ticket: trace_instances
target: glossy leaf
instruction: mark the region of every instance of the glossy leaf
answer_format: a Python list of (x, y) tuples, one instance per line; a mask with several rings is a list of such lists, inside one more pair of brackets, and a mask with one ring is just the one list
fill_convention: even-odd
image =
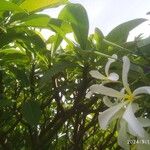
[(0, 50), (0, 62), (3, 63), (15, 62), (16, 63), (22, 63), (20, 62), (24, 63), (28, 62), (28, 58), (25, 53), (18, 50), (12, 49), (3, 49), (5, 50)]
[[(50, 22), (50, 17), (48, 15), (40, 14), (33, 14), (29, 15), (25, 13), (19, 13), (15, 14), (15, 15), (11, 17), (10, 21), (12, 24), (12, 25), (16, 26), (30, 27), (34, 27), (43, 28), (41, 27), (45, 28), (48, 28), (49, 20)], [(16, 24), (16, 20), (18, 22), (17, 26)]]
[(121, 24), (112, 30), (106, 37), (106, 39), (112, 42), (119, 44), (124, 44), (122, 43), (126, 42), (129, 32), (130, 31), (137, 26), (147, 20), (142, 18), (140, 19), (136, 19), (126, 22), (122, 24)]
[(66, 22), (60, 19), (52, 18), (51, 17), (49, 24), (50, 28), (55, 32), (58, 32), (53, 28), (56, 27), (60, 28), (60, 30), (62, 30), (65, 34), (68, 33), (72, 32), (72, 28), (69, 23)]
[(57, 35), (51, 36), (50, 37), (47, 41), (47, 43), (49, 43), (53, 44), (53, 49), (54, 51), (57, 50), (57, 49), (60, 45), (63, 39), (59, 34), (55, 34)]
[(50, 22), (50, 17), (46, 15), (38, 14), (40, 15), (34, 14), (32, 15), (31, 15), (26, 18), (22, 19), (23, 24), (21, 24), (21, 26), (34, 27), (39, 27), (42, 28), (40, 27), (47, 28), (48, 28), (49, 20)]
[(26, 0), (19, 6), (24, 9), (28, 12), (37, 11), (39, 11), (46, 8), (55, 7), (66, 3), (68, 0), (35, 0), (37, 1), (33, 0)]
[(75, 34), (76, 38), (82, 49), (86, 49), (88, 34), (89, 28), (89, 24), (88, 17), (86, 11), (82, 5), (78, 4), (70, 4), (66, 6), (65, 6), (63, 10), (61, 12), (60, 11), (59, 18), (68, 22), (71, 23), (74, 34)]
[(0, 3), (0, 11), (4, 11), (8, 10), (13, 11), (25, 11), (22, 9), (17, 5), (13, 3), (3, 0), (1, 0)]

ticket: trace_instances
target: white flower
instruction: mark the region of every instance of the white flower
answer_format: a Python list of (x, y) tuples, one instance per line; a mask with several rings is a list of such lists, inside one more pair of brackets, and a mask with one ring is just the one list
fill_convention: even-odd
[[(116, 119), (116, 115), (118, 117), (122, 117), (128, 124), (128, 128), (133, 131), (134, 135), (138, 136), (139, 137), (144, 137), (145, 135), (145, 131), (141, 122), (136, 118), (134, 114), (137, 109), (135, 109), (133, 101), (139, 98), (141, 94), (150, 94), (150, 86), (146, 86), (142, 87), (136, 89), (132, 92), (130, 88), (128, 83), (128, 79), (127, 79), (130, 66), (130, 62), (128, 58), (129, 57), (124, 56), (123, 59), (123, 64), (122, 79), (124, 88), (124, 92), (115, 90), (106, 86), (97, 84), (93, 85), (90, 87), (90, 91), (93, 93), (100, 94), (111, 97), (116, 98), (121, 101), (120, 102), (119, 104), (116, 104), (106, 110), (99, 115), (99, 123), (102, 129), (106, 129), (108, 124), (114, 119), (114, 116)], [(107, 99), (107, 103), (108, 105), (111, 104), (109, 101), (108, 97)], [(120, 116), (117, 114), (118, 112), (120, 115)], [(122, 112), (123, 110), (123, 114)], [(106, 102), (106, 99), (105, 100)]]
[(105, 81), (112, 82), (114, 82), (118, 80), (119, 79), (119, 75), (115, 73), (114, 72), (109, 74), (110, 65), (114, 62), (116, 61), (117, 57), (117, 56), (118, 55), (114, 54), (110, 57), (112, 58), (108, 58), (108, 61), (105, 66), (105, 73), (106, 75), (101, 74), (100, 72), (96, 70), (92, 70), (89, 72), (92, 77), (98, 79)]

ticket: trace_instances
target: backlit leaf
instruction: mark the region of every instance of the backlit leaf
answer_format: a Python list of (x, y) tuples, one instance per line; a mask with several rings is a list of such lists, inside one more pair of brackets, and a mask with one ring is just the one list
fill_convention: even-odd
[(82, 5), (78, 4), (68, 4), (68, 5), (64, 7), (64, 9), (60, 12), (59, 17), (59, 18), (68, 22), (71, 23), (73, 31), (77, 40), (80, 45), (82, 49), (86, 49), (87, 40), (89, 28), (89, 23), (87, 14), (85, 9)]
[(42, 10), (42, 9), (51, 7), (55, 7), (61, 5), (61, 4), (65, 4), (68, 0), (35, 0), (37, 1), (33, 0), (26, 0), (19, 6), (29, 12)]
[(121, 24), (113, 29), (106, 37), (106, 39), (112, 42), (114, 42), (118, 44), (124, 44), (122, 43), (126, 42), (129, 32), (130, 31), (137, 26), (143, 22), (147, 20), (145, 19), (141, 18), (139, 19), (135, 19)]
[(1, 0), (0, 3), (0, 11), (4, 11), (8, 10), (13, 11), (23, 11), (23, 9), (22, 9), (17, 5), (13, 3), (3, 0)]

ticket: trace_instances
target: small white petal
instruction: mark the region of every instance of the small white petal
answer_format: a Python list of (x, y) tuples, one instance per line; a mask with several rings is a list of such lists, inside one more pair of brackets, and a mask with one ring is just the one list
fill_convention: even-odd
[(90, 99), (93, 93), (90, 91), (86, 94), (85, 98), (86, 97), (88, 99)]
[(96, 70), (92, 70), (89, 72), (92, 77), (94, 78), (104, 80), (102, 79), (107, 78), (98, 71)]
[(91, 92), (104, 95), (112, 97), (121, 98), (125, 97), (124, 96), (124, 94), (122, 94), (122, 93), (115, 90), (111, 88), (103, 86), (104, 85), (99, 84), (95, 84), (90, 87)]
[(136, 88), (138, 89), (134, 90), (133, 94), (136, 96), (136, 95), (143, 94), (150, 94), (150, 86), (143, 86), (145, 87)]
[(145, 132), (141, 124), (137, 119), (134, 114), (132, 107), (132, 104), (130, 103), (127, 108), (124, 114), (123, 115), (123, 120), (124, 118), (127, 122), (130, 130), (131, 127), (131, 131), (132, 129), (135, 134), (136, 132), (136, 135), (140, 137), (144, 137)]
[(113, 59), (115, 59), (115, 62), (118, 57), (116, 54), (115, 54), (114, 54), (110, 57)]
[(120, 103), (120, 104), (113, 106), (109, 108), (103, 112), (99, 114), (98, 118), (100, 127), (103, 129), (106, 129), (108, 124), (110, 123), (113, 117), (125, 104), (126, 103)]
[(123, 64), (122, 77), (123, 84), (127, 92), (130, 93), (130, 90), (128, 82), (128, 74), (130, 67), (130, 61), (128, 57), (126, 56), (124, 56), (123, 59)]
[(110, 57), (112, 58), (108, 58), (108, 61), (105, 66), (105, 73), (108, 77), (109, 73), (109, 70), (111, 63), (115, 62), (117, 58), (117, 56), (118, 55), (114, 54)]
[(115, 73), (110, 73), (108, 77), (109, 80), (114, 81), (118, 81), (119, 79), (119, 75)]
[(114, 102), (113, 104), (111, 101), (107, 96), (104, 96), (103, 99), (104, 104), (108, 107), (114, 106), (116, 103)]
[(124, 94), (125, 94), (125, 88), (123, 88), (119, 91)]
[[(125, 88), (123, 88), (120, 90), (120, 94), (121, 92), (124, 96), (125, 94)], [(118, 98), (117, 101), (121, 101), (122, 99), (123, 98)]]

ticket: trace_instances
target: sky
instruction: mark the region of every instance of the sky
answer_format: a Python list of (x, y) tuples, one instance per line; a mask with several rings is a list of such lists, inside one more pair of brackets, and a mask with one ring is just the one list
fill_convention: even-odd
[[(138, 18), (150, 18), (150, 15), (146, 15), (146, 13), (150, 11), (150, 0), (70, 0), (70, 2), (75, 3), (79, 3), (83, 5), (87, 11), (89, 19), (90, 25), (90, 33), (94, 32), (95, 27), (97, 27), (106, 35), (115, 27), (120, 24), (127, 21)], [(58, 14), (63, 7), (64, 6), (62, 6), (57, 8), (46, 10), (45, 10), (42, 12), (49, 15), (52, 17), (56, 17), (59, 15)], [(140, 28), (135, 30), (137, 31), (134, 32), (145, 32), (146, 35), (150, 33), (150, 29), (149, 24), (145, 24)], [(146, 32), (145, 30), (146, 28)]]

